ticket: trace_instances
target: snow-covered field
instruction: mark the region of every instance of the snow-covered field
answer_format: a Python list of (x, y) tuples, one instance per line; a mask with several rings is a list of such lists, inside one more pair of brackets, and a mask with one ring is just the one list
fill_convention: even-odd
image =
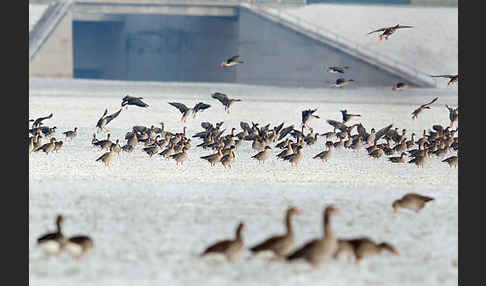
[(37, 22), (42, 16), (42, 15), (45, 11), (47, 9), (48, 5), (44, 4), (29, 4), (29, 32), (30, 32)]
[[(415, 7), (395, 5), (384, 6), (380, 5), (351, 5), (329, 4), (313, 4), (300, 7), (282, 8), (282, 11), (333, 32), (354, 42), (362, 47), (366, 47), (379, 54), (384, 54), (396, 60), (410, 65), (427, 74), (457, 74), (458, 70), (458, 7)], [(411, 29), (400, 29), (387, 40), (378, 40), (380, 33), (366, 34), (383, 27), (393, 26), (397, 24), (415, 26)]]
[[(379, 129), (391, 123), (419, 135), (434, 124), (449, 125), (448, 112), (444, 104), (457, 106), (458, 94), (456, 86), (445, 89), (409, 89), (394, 93), (388, 88), (301, 89), (225, 84), (194, 84), (40, 79), (30, 78), (29, 119), (54, 113), (53, 118), (44, 121), (45, 125), (58, 127), (55, 137), (65, 142), (58, 154), (33, 153), (29, 159), (29, 265), (30, 285), (404, 285), (458, 285), (458, 172), (434, 157), (422, 170), (411, 164), (393, 165), (384, 158), (371, 159), (363, 148), (360, 152), (339, 149), (326, 164), (311, 157), (324, 149), (324, 138), (320, 136), (317, 144), (304, 149), (304, 158), (296, 169), (274, 157), (281, 150), (273, 149), (271, 158), (263, 165), (250, 158), (255, 153), (247, 141), (238, 149), (232, 170), (219, 165), (213, 167), (198, 157), (210, 153), (194, 146), (201, 140), (193, 140), (188, 159), (182, 167), (155, 156), (150, 160), (139, 145), (133, 153), (123, 153), (107, 168), (95, 160), (103, 153), (90, 145), (95, 125), (106, 107), (109, 113), (117, 112), (124, 94), (143, 97), (150, 106), (147, 110), (131, 106), (110, 123), (112, 140), (120, 139), (125, 144), (124, 135), (134, 125), (156, 125), (162, 120), (169, 131), (182, 132), (179, 110), (169, 105), (170, 100), (192, 105), (202, 100), (212, 106), (186, 124), (189, 135), (202, 130), (199, 123), (224, 121), (226, 134), (241, 121), (299, 126), (302, 110), (315, 107), (320, 118), (309, 123), (319, 133), (333, 130), (325, 119), (341, 119), (340, 109), (362, 114), (360, 121), (368, 130), (372, 127)], [(284, 232), (283, 216), (287, 206), (294, 205), (303, 210), (303, 214), (294, 218), (297, 246), (322, 234), (322, 209), (332, 203), (340, 208), (340, 213), (333, 217), (332, 224), (339, 237), (368, 236), (377, 241), (388, 241), (398, 249), (400, 257), (385, 253), (365, 259), (357, 266), (351, 258), (321, 264), (314, 272), (306, 263), (289, 264), (250, 257), (248, 250), (235, 263), (218, 263), (211, 259), (200, 259), (196, 256), (213, 241), (233, 237), (237, 222), (244, 221), (247, 226), (243, 234), (246, 246), (252, 246), (270, 235)], [(78, 262), (66, 254), (46, 260), (35, 244), (36, 237), (54, 228), (54, 220), (57, 213), (65, 215), (63, 232), (67, 235), (88, 234), (94, 239), (95, 250)], [(402, 209), (393, 214), (391, 203), (405, 193), (412, 191), (436, 197), (418, 214)], [(244, 100), (233, 105), (231, 114), (225, 114), (222, 105), (209, 95), (216, 90)], [(436, 96), (440, 99), (414, 121), (410, 118), (412, 110)], [(71, 142), (64, 140), (62, 133), (75, 127), (79, 127), (78, 136)], [(101, 133), (96, 136), (104, 139), (107, 134)]]

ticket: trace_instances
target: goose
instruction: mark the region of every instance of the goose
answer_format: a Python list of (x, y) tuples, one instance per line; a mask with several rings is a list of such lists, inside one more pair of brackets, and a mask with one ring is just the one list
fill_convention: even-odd
[(56, 220), (56, 228), (57, 228), (55, 232), (47, 233), (43, 235), (37, 239), (37, 245), (42, 248), (46, 255), (59, 255), (64, 245), (65, 239), (62, 233), (61, 226), (63, 219), (63, 215), (57, 215)]
[(286, 212), (285, 218), (284, 222), (287, 230), (285, 234), (277, 236), (273, 236), (256, 245), (249, 249), (253, 253), (258, 253), (262, 251), (272, 251), (277, 258), (284, 258), (291, 253), (294, 246), (295, 240), (295, 235), (293, 227), (291, 221), (292, 215), (299, 215), (303, 212), (301, 210), (295, 207), (290, 207)]
[(399, 207), (406, 208), (414, 211), (418, 213), (421, 209), (423, 209), (426, 203), (434, 200), (434, 198), (426, 196), (421, 195), (416, 193), (408, 193), (403, 196), (403, 197), (399, 199), (394, 201), (392, 205), (393, 207), (394, 212), (396, 212), (398, 208)]
[(246, 225), (242, 222), (240, 222), (236, 230), (236, 236), (234, 240), (225, 240), (217, 242), (211, 245), (204, 250), (201, 256), (205, 256), (209, 254), (213, 254), (216, 253), (224, 255), (227, 260), (231, 261), (237, 259), (241, 253), (244, 247), (244, 244), (242, 236), (242, 231)]
[(323, 213), (324, 214), (323, 223), (324, 235), (320, 238), (311, 240), (295, 251), (291, 255), (286, 256), (286, 260), (291, 262), (300, 259), (304, 259), (311, 264), (313, 268), (317, 268), (317, 267), (322, 260), (326, 260), (332, 257), (335, 253), (338, 248), (338, 242), (337, 237), (332, 229), (330, 221), (331, 214), (337, 213), (340, 210), (331, 204), (330, 206), (326, 207)]

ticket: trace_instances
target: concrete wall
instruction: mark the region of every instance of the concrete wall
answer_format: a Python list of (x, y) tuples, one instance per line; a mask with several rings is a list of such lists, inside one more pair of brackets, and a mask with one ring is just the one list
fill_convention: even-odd
[(73, 77), (73, 47), (72, 24), (72, 12), (68, 12), (58, 24), (47, 41), (41, 46), (33, 58), (29, 63), (29, 76), (61, 77)]
[(222, 61), (237, 52), (238, 24), (236, 17), (177, 16), (171, 15), (118, 15), (118, 21), (104, 21), (98, 22), (74, 21), (74, 60), (75, 76), (80, 77), (126, 80), (165, 81), (194, 81), (235, 82), (235, 70), (223, 70), (218, 66)]
[(404, 80), (365, 62), (315, 40), (309, 38), (293, 30), (276, 23), (267, 20), (243, 8), (240, 8), (239, 53), (248, 63), (238, 67), (237, 82), (255, 84), (288, 85), (312, 87), (328, 86), (340, 76), (328, 73), (324, 70), (329, 66), (338, 65), (345, 65), (353, 67), (341, 76), (347, 79), (352, 78), (362, 86), (389, 86), (395, 82)]

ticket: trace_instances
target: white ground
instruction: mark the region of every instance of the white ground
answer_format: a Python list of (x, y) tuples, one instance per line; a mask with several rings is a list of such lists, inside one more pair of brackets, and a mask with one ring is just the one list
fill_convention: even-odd
[(42, 16), (42, 15), (45, 11), (47, 9), (48, 5), (42, 4), (29, 4), (29, 32), (30, 32), (37, 22)]
[[(383, 6), (369, 5), (313, 4), (297, 8), (286, 8), (282, 11), (333, 32), (354, 42), (363, 47), (367, 47), (379, 54), (385, 54), (398, 61), (406, 63), (427, 74), (458, 74), (458, 7), (415, 7), (395, 5)], [(387, 40), (378, 40), (380, 33), (366, 34), (383, 27), (393, 26), (397, 24), (415, 26), (411, 29), (400, 29)], [(438, 83), (442, 82), (447, 79), (439, 79)]]
[[(320, 118), (310, 123), (318, 133), (332, 130), (324, 119), (340, 119), (339, 109), (362, 114), (362, 123), (368, 130), (372, 127), (381, 128), (393, 122), (396, 127), (420, 134), (434, 124), (448, 125), (448, 113), (443, 104), (457, 105), (458, 97), (457, 88), (441, 89), (410, 89), (395, 93), (389, 89), (304, 89), (222, 84), (190, 84), (30, 79), (29, 119), (54, 113), (53, 118), (45, 121), (45, 125), (58, 127), (56, 138), (65, 141), (61, 133), (77, 126), (80, 134), (71, 142), (66, 142), (60, 151), (52, 154), (34, 153), (29, 157), (29, 261), (30, 285), (417, 285), (458, 285), (458, 172), (434, 157), (422, 170), (411, 164), (393, 165), (384, 158), (372, 159), (365, 152), (337, 151), (327, 164), (310, 158), (323, 149), (323, 137), (316, 145), (305, 149), (304, 158), (297, 169), (275, 158), (278, 150), (272, 150), (273, 156), (262, 166), (249, 157), (255, 153), (248, 142), (240, 147), (232, 169), (225, 169), (220, 165), (214, 168), (198, 157), (209, 153), (195, 146), (201, 141), (194, 140), (185, 165), (177, 167), (174, 161), (167, 161), (156, 155), (150, 160), (139, 145), (133, 153), (122, 153), (108, 169), (94, 160), (103, 153), (90, 145), (95, 124), (107, 107), (109, 114), (118, 110), (123, 95), (142, 96), (151, 107), (147, 110), (131, 107), (110, 123), (112, 139), (120, 138), (123, 143), (124, 134), (134, 125), (152, 125), (164, 120), (168, 131), (182, 132), (179, 112), (168, 101), (177, 101), (191, 105), (203, 100), (212, 107), (187, 123), (189, 135), (201, 130), (200, 123), (223, 121), (228, 132), (242, 120), (249, 122), (299, 124), (302, 109), (317, 107)], [(244, 232), (245, 246), (251, 246), (272, 234), (283, 233), (283, 213), (288, 206), (295, 205), (303, 210), (303, 214), (295, 218), (297, 246), (322, 234), (321, 221), (323, 208), (332, 202), (342, 211), (331, 220), (339, 237), (366, 235), (378, 241), (389, 241), (400, 251), (400, 257), (385, 253), (365, 260), (358, 266), (349, 258), (322, 264), (319, 270), (313, 272), (306, 263), (289, 264), (249, 258), (247, 250), (237, 262), (219, 264), (211, 260), (202, 260), (196, 257), (210, 242), (233, 237), (238, 220), (246, 221), (247, 227)], [(35, 244), (37, 236), (54, 229), (54, 216), (59, 213), (65, 214), (64, 231), (65, 235), (88, 234), (95, 240), (95, 250), (82, 261), (75, 261), (66, 254), (46, 260)], [(412, 191), (436, 197), (418, 214), (403, 210), (393, 214), (391, 203), (404, 194)], [(230, 114), (225, 114), (220, 103), (209, 97), (216, 90), (244, 100), (234, 105)], [(436, 96), (440, 99), (415, 122), (409, 117), (414, 108)]]

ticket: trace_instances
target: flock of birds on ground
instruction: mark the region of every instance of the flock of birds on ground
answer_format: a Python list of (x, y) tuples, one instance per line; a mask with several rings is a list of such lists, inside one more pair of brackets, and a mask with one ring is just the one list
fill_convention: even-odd
[[(276, 157), (296, 167), (303, 158), (303, 148), (317, 143), (320, 137), (325, 138), (325, 150), (311, 157), (326, 162), (332, 158), (332, 153), (344, 148), (356, 151), (365, 149), (370, 157), (377, 159), (385, 154), (392, 164), (409, 163), (423, 168), (433, 155), (454, 168), (458, 166), (458, 156), (454, 155), (444, 159), (451, 150), (458, 151), (458, 129), (453, 129), (458, 119), (458, 109), (445, 105), (449, 113), (450, 125), (445, 127), (439, 124), (434, 124), (430, 130), (423, 130), (422, 137), (416, 138), (417, 134), (413, 133), (408, 138), (406, 129), (393, 128), (393, 124), (378, 129), (372, 128), (368, 131), (361, 123), (350, 124), (351, 120), (362, 116), (341, 109), (342, 120), (327, 119), (327, 123), (333, 128), (329, 132), (317, 133), (310, 125), (311, 120), (320, 118), (316, 113), (317, 109), (308, 109), (301, 112), (302, 120), (300, 128), (293, 125), (284, 126), (284, 123), (272, 127), (268, 124), (240, 122), (241, 131), (234, 127), (229, 134), (223, 135), (226, 130), (223, 126), (224, 122), (201, 122), (202, 130), (191, 137), (186, 133), (186, 127), (180, 132), (172, 132), (165, 130), (164, 122), (160, 122), (160, 127), (134, 126), (125, 135), (126, 144), (122, 146), (119, 139), (111, 142), (111, 134), (107, 133), (106, 139), (98, 139), (94, 133), (91, 143), (94, 147), (108, 151), (95, 160), (108, 166), (115, 156), (121, 152), (133, 152), (140, 143), (145, 146), (141, 149), (151, 158), (154, 154), (182, 165), (188, 157), (187, 151), (191, 148), (191, 138), (199, 138), (202, 142), (195, 146), (214, 152), (201, 158), (213, 166), (220, 163), (225, 167), (231, 168), (231, 164), (236, 158), (235, 153), (244, 141), (251, 142), (251, 147), (256, 153), (250, 157), (262, 164), (272, 155), (272, 146), (281, 150)], [(302, 212), (293, 206), (286, 211), (285, 218), (286, 233), (279, 236), (273, 236), (248, 249), (253, 253), (269, 251), (273, 253), (275, 259), (289, 261), (304, 259), (315, 268), (321, 261), (332, 258), (339, 258), (344, 252), (352, 253), (358, 262), (363, 258), (386, 250), (398, 256), (398, 250), (388, 242), (378, 243), (367, 237), (358, 237), (350, 239), (338, 238), (331, 228), (330, 217), (339, 211), (334, 205), (328, 205), (323, 212), (323, 236), (312, 240), (295, 249), (295, 236), (291, 222), (291, 217)], [(62, 233), (61, 224), (64, 220), (61, 214), (56, 219), (57, 230), (38, 238), (37, 243), (50, 255), (66, 250), (79, 259), (94, 247), (93, 241), (89, 236), (79, 235), (67, 238)], [(52, 112), (49, 116), (29, 120), (33, 124), (29, 131), (29, 153), (42, 151), (47, 155), (53, 151), (58, 151), (63, 145), (63, 141), (57, 141), (54, 137), (57, 128), (44, 126), (43, 121), (53, 117)], [(237, 226), (235, 238), (216, 242), (205, 249), (200, 256), (216, 253), (221, 254), (229, 260), (237, 258), (245, 247), (242, 235), (245, 224), (241, 221)], [(122, 98), (121, 108), (109, 116), (107, 108), (96, 124), (97, 132), (111, 132), (106, 126), (119, 115), (124, 107), (133, 106), (145, 108), (150, 107), (139, 97), (133, 97), (128, 95)], [(433, 198), (415, 193), (408, 193), (391, 204), (395, 213), (400, 206), (418, 212)], [(197, 113), (208, 109), (212, 105), (200, 102), (192, 107), (176, 102), (168, 102), (181, 113), (181, 121), (185, 123), (191, 117), (196, 118)], [(223, 104), (226, 113), (230, 113), (230, 106), (242, 99), (230, 98), (223, 93), (215, 92), (210, 96)], [(386, 39), (398, 29), (413, 27), (397, 25), (376, 30), (369, 33), (382, 32), (379, 40)], [(438, 97), (420, 106), (411, 113), (413, 120), (437, 101)], [(237, 55), (221, 63), (222, 68), (244, 63)], [(344, 73), (348, 66), (335, 66), (327, 68), (330, 73)], [(62, 133), (66, 139), (72, 140), (77, 136), (78, 128)], [(434, 77), (450, 78), (448, 85), (458, 81), (458, 75), (439, 75)], [(340, 78), (331, 87), (341, 87), (353, 81)], [(410, 84), (400, 83), (393, 86), (393, 90), (405, 88)], [(43, 137), (50, 137), (49, 142), (42, 144)]]

